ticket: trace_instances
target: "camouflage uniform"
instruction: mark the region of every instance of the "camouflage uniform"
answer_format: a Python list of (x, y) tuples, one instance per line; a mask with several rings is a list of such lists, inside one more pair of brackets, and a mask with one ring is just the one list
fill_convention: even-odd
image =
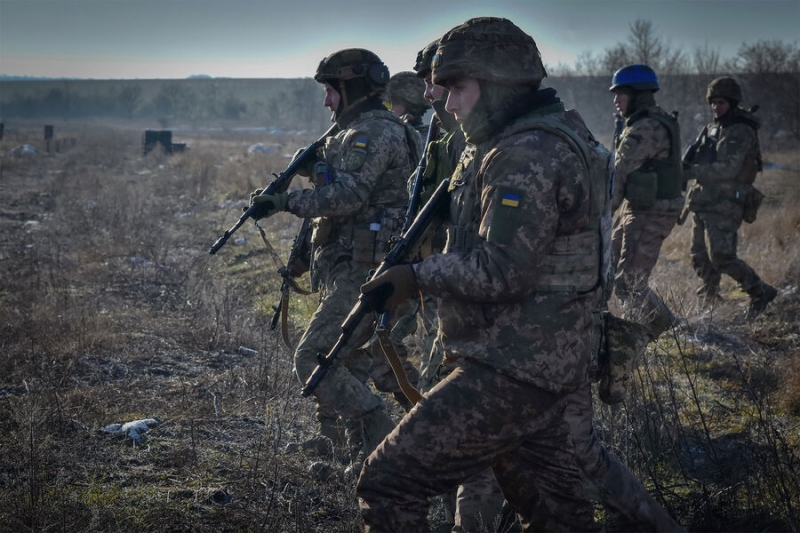
[(703, 283), (698, 292), (701, 297), (712, 299), (718, 295), (721, 275), (726, 274), (738, 282), (741, 288), (752, 299), (747, 313), (753, 317), (762, 311), (776, 295), (776, 289), (765, 283), (747, 263), (737, 257), (737, 232), (742, 222), (746, 204), (755, 192), (752, 186), (761, 164), (760, 148), (757, 133), (759, 122), (752, 114), (738, 107), (742, 91), (732, 78), (720, 78), (709, 84), (708, 98), (725, 97), (730, 103), (730, 111), (707, 126), (709, 138), (713, 141), (713, 162), (706, 164), (692, 164), (686, 171), (687, 178), (696, 180), (688, 194), (688, 207), (693, 213), (691, 255), (694, 268)]
[(587, 383), (568, 396), (565, 416), (569, 424), (574, 445), (577, 463), (583, 474), (587, 493), (590, 498), (601, 503), (618, 528), (623, 531), (642, 531), (666, 533), (680, 533), (685, 531), (654, 498), (650, 495), (642, 484), (619, 459), (605, 449), (594, 435), (592, 424), (592, 398), (590, 385)]
[[(322, 61), (316, 77), (318, 82), (336, 83), (343, 100), (335, 117), (342, 129), (320, 149), (319, 160), (327, 165), (314, 173), (315, 187), (288, 193), (287, 210), (302, 218), (314, 217), (312, 240), (311, 285), (320, 291), (320, 302), (299, 342), (295, 354), (295, 370), (301, 382), (305, 382), (317, 365), (317, 353), (327, 353), (341, 334), (340, 326), (358, 298), (360, 286), (388, 250), (389, 240), (401, 223), (407, 201), (406, 180), (419, 158), (421, 150), (418, 134), (384, 107), (375, 86), (380, 87), (379, 81), (369, 80), (369, 85), (348, 82), (361, 82), (363, 77), (336, 78), (341, 72), (350, 73), (352, 65), (365, 64), (377, 69), (386, 69), (372, 52), (357, 49), (338, 52)], [(381, 401), (364, 383), (369, 366), (357, 349), (371, 338), (375, 323), (364, 319), (350, 339), (349, 349), (343, 350), (340, 363), (335, 363), (313, 393), (319, 406), (319, 418), (341, 415), (354, 456), (365, 456), (393, 426), (391, 418), (385, 413)]]
[[(616, 263), (615, 292), (623, 307), (623, 316), (649, 326), (655, 339), (677, 320), (663, 301), (648, 285), (648, 279), (657, 261), (662, 244), (676, 223), (684, 201), (681, 193), (682, 183), (680, 159), (680, 142), (677, 121), (655, 104), (650, 91), (634, 91), (631, 113), (627, 117), (625, 129), (615, 142), (615, 177), (613, 209), (621, 208), (616, 221), (612, 238), (613, 251)], [(656, 192), (655, 197), (643, 204), (637, 202), (637, 197), (626, 191), (629, 177), (633, 180), (675, 180), (672, 186)]]
[[(565, 124), (586, 140), (590, 136), (578, 114), (565, 112), (553, 90), (535, 91), (545, 72), (532, 39), (507, 20), (486, 18), (470, 20), (443, 37), (433, 71), (434, 82), (447, 80), (461, 64), (455, 49), (451, 60), (447, 49), (477, 48), (478, 57), (509, 54), (508, 48), (495, 46), (510, 37), (522, 53), (480, 64), (483, 90), (511, 91), (522, 105), (498, 109), (505, 119), (485, 127), (466, 128), (468, 145), (451, 180), (451, 212), (446, 253), (431, 255), (413, 267), (420, 290), (440, 296), (439, 319), (445, 354), (456, 368), (428, 393), (379, 446), (365, 464), (357, 487), (367, 531), (426, 531), (427, 498), (442, 493), (491, 467), (525, 529), (590, 531), (596, 528), (575, 460), (564, 412), (567, 394), (585, 383), (593, 335), (593, 312), (602, 302), (601, 290), (578, 292), (540, 292), (536, 289), (553, 280), (549, 269), (554, 240), (564, 246), (563, 252), (597, 259), (599, 243), (585, 251), (571, 248), (569, 237), (599, 238), (590, 221), (591, 187), (581, 159), (560, 136), (535, 127), (541, 115)], [(469, 115), (476, 116), (495, 116), (480, 101)], [(514, 87), (492, 82), (492, 64), (503, 70), (499, 77)], [(589, 280), (571, 280), (596, 284), (597, 268), (590, 268)], [(486, 39), (470, 38), (478, 32)]]
[[(483, 527), (490, 528), (501, 516), (504, 497), (492, 470), (487, 469), (460, 483), (456, 490), (443, 496), (443, 503), (453, 526), (452, 533), (478, 531)], [(450, 178), (466, 145), (464, 134), (454, 117), (444, 109), (447, 96), (447, 91), (431, 104), (443, 134), (427, 147), (425, 172), (423, 176), (422, 201), (427, 201), (432, 193), (444, 179)], [(429, 294), (425, 294), (419, 329), (423, 334), (423, 341), (418, 388), (423, 394), (446, 376), (449, 371), (443, 364), (444, 351), (439, 333), (438, 310), (438, 298)], [(419, 52), (414, 68), (420, 80), (431, 75), (431, 63), (439, 42), (433, 42)], [(433, 234), (431, 248), (433, 253), (441, 253), (445, 246), (446, 232), (443, 225)]]

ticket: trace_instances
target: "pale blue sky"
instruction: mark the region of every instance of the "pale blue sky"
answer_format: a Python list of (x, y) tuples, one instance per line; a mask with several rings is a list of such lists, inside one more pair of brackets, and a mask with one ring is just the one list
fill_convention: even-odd
[(15, 75), (97, 78), (182, 78), (197, 74), (238, 78), (311, 77), (322, 57), (344, 47), (364, 47), (376, 52), (393, 72), (412, 69), (417, 51), (452, 27), (474, 16), (502, 16), (510, 19), (535, 38), (547, 65), (572, 64), (580, 53), (592, 50), (597, 54), (628, 37), (630, 24), (639, 19), (652, 21), (657, 37), (689, 53), (697, 46), (707, 45), (725, 58), (735, 55), (742, 43), (776, 39), (791, 43), (800, 41), (800, 0), (491, 0), (270, 0), (0, 0), (0, 74)]

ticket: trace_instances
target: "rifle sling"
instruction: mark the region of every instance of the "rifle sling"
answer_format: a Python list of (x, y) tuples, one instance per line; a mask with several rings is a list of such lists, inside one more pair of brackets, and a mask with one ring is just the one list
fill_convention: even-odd
[(399, 386), (404, 394), (413, 406), (421, 399), (421, 394), (410, 382), (396, 350), (389, 337), (389, 332), (384, 328), (379, 326), (376, 330), (378, 341), (392, 369)]
[(289, 290), (305, 296), (313, 293), (312, 292), (301, 288), (298, 284), (289, 274), (285, 266), (277, 253), (267, 238), (264, 229), (256, 222), (255, 224), (258, 229), (265, 246), (273, 261), (278, 268), (278, 272), (283, 276), (284, 280), (282, 288), (281, 303), (279, 309), (281, 316), (281, 334), (286, 347), (293, 348), (289, 340), (288, 325)]
[(281, 332), (282, 338), (286, 346), (291, 349), (293, 348), (289, 339), (288, 326), (288, 315), (289, 295), (289, 291), (283, 291), (281, 298), (281, 305), (280, 309), (281, 317)]

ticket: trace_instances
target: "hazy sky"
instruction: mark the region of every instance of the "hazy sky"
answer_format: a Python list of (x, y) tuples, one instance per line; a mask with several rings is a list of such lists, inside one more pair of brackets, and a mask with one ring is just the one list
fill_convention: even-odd
[(392, 73), (412, 69), (417, 51), (452, 27), (474, 16), (502, 16), (510, 19), (536, 39), (546, 65), (573, 64), (578, 55), (591, 49), (596, 55), (628, 37), (630, 25), (637, 19), (652, 21), (656, 35), (673, 47), (690, 52), (698, 45), (719, 51), (723, 59), (735, 55), (742, 43), (776, 39), (796, 43), (800, 38), (800, 0), (490, 0), (0, 0), (0, 74), (84, 78), (184, 78), (194, 74), (240, 78), (311, 77), (322, 57), (346, 46), (372, 49), (384, 60)]

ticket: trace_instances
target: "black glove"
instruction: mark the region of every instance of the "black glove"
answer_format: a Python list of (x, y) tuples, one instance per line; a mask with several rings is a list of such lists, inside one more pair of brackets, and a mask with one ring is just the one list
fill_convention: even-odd
[(367, 302), (374, 311), (381, 312), (391, 309), (418, 293), (419, 289), (414, 271), (409, 263), (392, 267), (366, 283), (360, 287), (361, 293), (368, 297)]

